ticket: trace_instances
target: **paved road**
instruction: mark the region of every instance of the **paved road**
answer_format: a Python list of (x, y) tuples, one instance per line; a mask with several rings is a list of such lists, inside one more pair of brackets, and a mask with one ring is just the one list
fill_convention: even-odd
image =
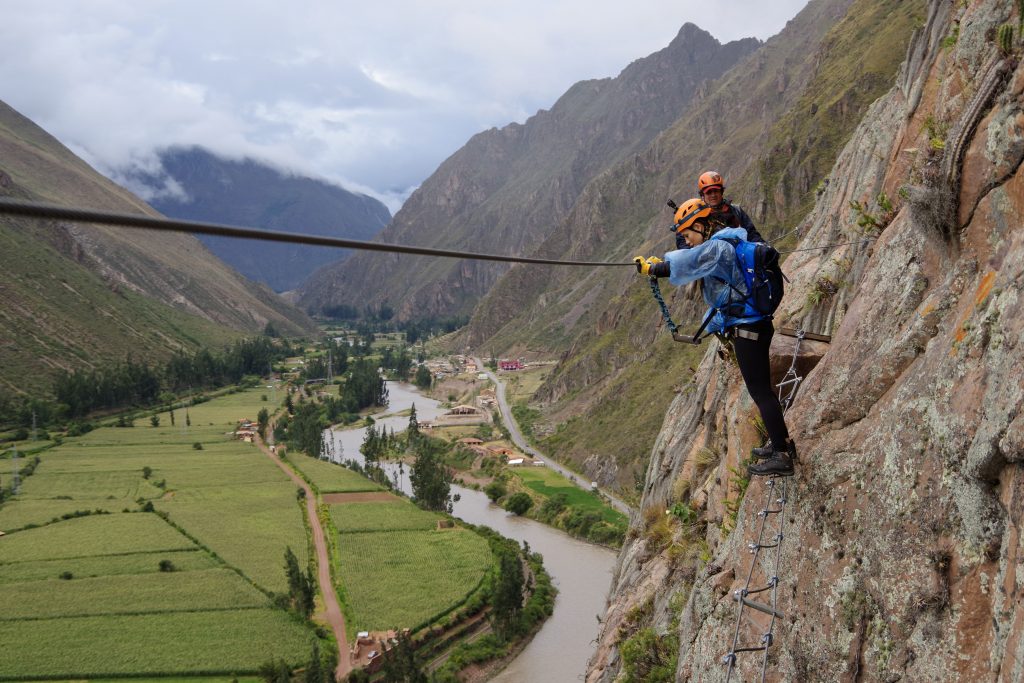
[[(289, 467), (257, 437), (257, 443), (262, 452), (270, 458), (299, 486), (305, 491), (305, 499), (308, 519), (312, 533), (317, 559), (318, 582), (324, 599), (325, 617), (330, 625), (336, 639), (339, 652), (338, 663), (335, 673), (336, 680), (343, 680), (352, 670), (345, 628), (345, 621), (339, 605), (330, 574), (330, 566), (326, 541), (317, 511), (317, 499), (308, 484)], [(268, 428), (268, 433), (273, 434), (273, 422)]]
[[(582, 475), (575, 473), (561, 465), (528, 444), (512, 414), (511, 409), (507, 401), (504, 383), (484, 364), (480, 358), (472, 357), (478, 366), (494, 383), (496, 387), (496, 396), (503, 421), (510, 434), (512, 441), (524, 452), (545, 462), (546, 466), (558, 472), (581, 488), (590, 491), (590, 482), (583, 479)], [(629, 505), (603, 488), (600, 492), (614, 508), (628, 516), (633, 510)]]

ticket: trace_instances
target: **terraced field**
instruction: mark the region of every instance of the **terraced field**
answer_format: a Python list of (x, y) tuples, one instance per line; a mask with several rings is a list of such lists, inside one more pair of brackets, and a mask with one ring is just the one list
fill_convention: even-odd
[(480, 536), (465, 528), (438, 529), (437, 521), (445, 518), (441, 515), (421, 510), (406, 500), (396, 497), (393, 502), (371, 502), (331, 505), (331, 517), (339, 532), (340, 573), (353, 617), (347, 627), (354, 631), (413, 627), (459, 602), (479, 584), (493, 561), (488, 543)]
[[(145, 417), (132, 428), (101, 428), (41, 454), (40, 465), (24, 481), (20, 494), (0, 507), (0, 602), (0, 679), (246, 674), (276, 656), (297, 665), (307, 660), (314, 637), (311, 628), (273, 605), (268, 593), (287, 590), (282, 558), (289, 545), (304, 564), (307, 556), (307, 539), (295, 486), (280, 469), (252, 445), (232, 440), (230, 433), (240, 418), (253, 418), (262, 406), (263, 389), (228, 395), (187, 409), (176, 411), (174, 426), (166, 412), (155, 429)], [(148, 504), (163, 515), (141, 510)]]

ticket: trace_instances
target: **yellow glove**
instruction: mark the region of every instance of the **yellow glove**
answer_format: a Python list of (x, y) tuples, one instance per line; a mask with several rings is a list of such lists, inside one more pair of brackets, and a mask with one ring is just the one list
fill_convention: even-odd
[(656, 264), (662, 263), (662, 260), (656, 257), (651, 257), (645, 258), (637, 255), (633, 260), (639, 273), (646, 276), (651, 276), (650, 268)]

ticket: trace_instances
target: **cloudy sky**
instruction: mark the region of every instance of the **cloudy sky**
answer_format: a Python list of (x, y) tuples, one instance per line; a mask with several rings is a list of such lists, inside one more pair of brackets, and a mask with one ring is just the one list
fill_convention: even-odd
[(477, 131), (525, 120), (580, 80), (615, 76), (632, 61), (665, 47), (687, 20), (707, 30), (723, 43), (749, 36), (765, 39), (776, 33), (806, 4), (806, 0), (721, 0), (711, 3), (689, 0), (557, 0), (480, 1), (456, 0), (301, 1), (296, 3), (258, 0), (0, 0), (0, 98), (39, 124), (108, 176), (136, 165), (153, 171), (154, 151), (170, 145), (201, 145), (227, 157), (253, 156), (294, 172), (322, 177), (386, 200), (392, 210), (445, 159)]

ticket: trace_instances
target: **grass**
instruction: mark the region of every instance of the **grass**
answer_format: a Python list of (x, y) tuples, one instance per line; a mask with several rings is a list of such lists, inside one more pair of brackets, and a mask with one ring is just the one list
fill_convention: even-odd
[(10, 534), (0, 540), (3, 564), (31, 561), (162, 551), (186, 550), (194, 547), (191, 541), (153, 514), (143, 513), (121, 513), (78, 518), (51, 525)]
[(137, 553), (126, 555), (112, 555), (82, 558), (24, 561), (10, 564), (0, 563), (0, 585), (10, 583), (59, 578), (62, 573), (69, 572), (77, 579), (82, 578), (142, 574), (157, 572), (161, 560), (170, 559), (178, 571), (203, 570), (223, 566), (207, 553), (194, 547), (189, 550), (170, 553), (165, 552)]
[(0, 679), (51, 678), (77, 679), (129, 675), (254, 673), (259, 664), (274, 658), (282, 658), (296, 666), (308, 657), (312, 636), (309, 630), (283, 611), (267, 609), (244, 610), (42, 619), (33, 621), (0, 621)]
[(608, 522), (624, 524), (628, 520), (625, 516), (609, 506), (597, 495), (592, 492), (581, 489), (569, 482), (556, 472), (542, 468), (523, 469), (512, 468), (508, 470), (521, 479), (526, 487), (539, 494), (549, 498), (558, 494), (564, 495), (568, 505), (588, 511), (596, 511), (601, 513), (603, 519)]
[(269, 606), (268, 598), (230, 569), (216, 568), (197, 571), (158, 572), (146, 574), (106, 576), (68, 580), (50, 579), (0, 585), (0, 603), (5, 605), (0, 621), (94, 615), (239, 609)]
[(345, 467), (326, 461), (318, 460), (302, 453), (288, 452), (288, 459), (298, 469), (323, 493), (381, 491), (385, 489), (365, 477)]
[(487, 541), (471, 531), (457, 528), (438, 531), (390, 531), (371, 534), (349, 533), (340, 535), (341, 575), (353, 616), (349, 629), (366, 630), (412, 627), (453, 605), (474, 589), (491, 565), (492, 557)]
[(437, 522), (445, 517), (436, 513), (422, 510), (411, 503), (396, 497), (395, 502), (373, 502), (330, 505), (331, 518), (340, 533), (370, 532), (404, 530), (418, 530), (429, 531), (437, 528)]

